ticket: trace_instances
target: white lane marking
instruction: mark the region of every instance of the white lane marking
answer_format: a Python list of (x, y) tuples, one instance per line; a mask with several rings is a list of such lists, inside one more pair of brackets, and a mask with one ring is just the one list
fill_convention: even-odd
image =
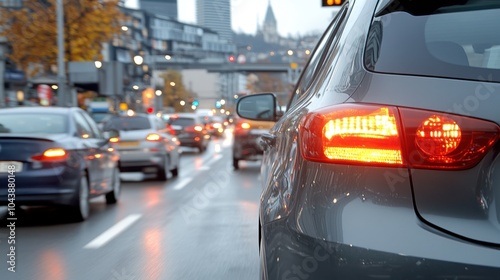
[(100, 235), (84, 246), (84, 249), (96, 249), (101, 247), (107, 243), (139, 219), (143, 215), (139, 214), (131, 214), (104, 232)]
[(221, 154), (215, 154), (214, 157), (204, 164), (204, 166), (208, 166), (219, 160), (223, 157)]
[(186, 178), (184, 178), (173, 187), (174, 190), (179, 190), (183, 188), (192, 181), (192, 178), (188, 177)]

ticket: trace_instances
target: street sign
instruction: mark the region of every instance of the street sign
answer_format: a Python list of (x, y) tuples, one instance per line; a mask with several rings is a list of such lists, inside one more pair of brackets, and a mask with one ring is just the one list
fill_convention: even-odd
[(49, 85), (43, 84), (41, 84), (37, 86), (37, 92), (39, 100), (41, 105), (47, 106), (51, 104), (52, 94), (52, 89)]

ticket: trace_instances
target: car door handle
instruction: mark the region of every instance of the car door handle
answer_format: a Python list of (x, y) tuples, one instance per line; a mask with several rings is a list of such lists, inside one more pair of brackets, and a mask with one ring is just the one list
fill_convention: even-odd
[(266, 150), (270, 147), (275, 145), (276, 141), (276, 136), (272, 134), (268, 133), (263, 133), (265, 134), (261, 135), (261, 144), (264, 150)]

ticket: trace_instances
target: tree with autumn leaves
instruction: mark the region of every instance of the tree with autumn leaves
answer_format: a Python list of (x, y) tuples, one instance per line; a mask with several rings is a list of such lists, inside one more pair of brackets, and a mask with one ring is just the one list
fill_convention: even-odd
[[(0, 8), (0, 36), (4, 36), (11, 47), (11, 51), (8, 55), (9, 59), (30, 76), (40, 73), (49, 73), (57, 62), (57, 33), (56, 0), (24, 0), (21, 8), (12, 9)], [(109, 42), (115, 34), (120, 33), (122, 23), (126, 20), (126, 16), (122, 13), (118, 5), (121, 0), (63, 0), (64, 12), (64, 33), (65, 61), (92, 61), (101, 59), (102, 43)]]
[(173, 108), (175, 112), (183, 112), (188, 109), (184, 109), (191, 106), (187, 105), (182, 106), (179, 102), (183, 99), (188, 105), (191, 100), (194, 100), (196, 97), (196, 93), (192, 92), (184, 86), (181, 73), (177, 71), (173, 70), (168, 71), (164, 72), (159, 76), (164, 80), (165, 84), (162, 92), (163, 106), (166, 107)]

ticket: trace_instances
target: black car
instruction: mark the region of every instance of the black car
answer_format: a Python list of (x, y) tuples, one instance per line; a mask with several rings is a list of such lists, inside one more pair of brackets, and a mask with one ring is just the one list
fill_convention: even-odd
[(207, 130), (206, 125), (202, 117), (194, 113), (178, 113), (170, 115), (167, 121), (168, 126), (175, 134), (182, 147), (197, 148), (200, 153), (205, 151), (207, 149), (210, 139), (210, 135)]
[(240, 168), (240, 161), (257, 161), (262, 159), (263, 149), (259, 143), (261, 135), (268, 132), (269, 130), (275, 123), (274, 121), (259, 121), (237, 118), (234, 121), (232, 155), (232, 164), (234, 169), (236, 170)]
[[(464, 0), (413, 1), (409, 0), (347, 0), (322, 37), (303, 71), (284, 114), (269, 132), (261, 136), (264, 153), (261, 168), (263, 190), (260, 202), (260, 239), (261, 279), (500, 279), (500, 271), (500, 55), (500, 1)], [(237, 104), (261, 102), (271, 112), (271, 116), (258, 116), (262, 108), (246, 111), (238, 105), (239, 116), (255, 120), (276, 120), (276, 98), (270, 93), (242, 97)]]
[[(70, 214), (75, 221), (85, 220), (89, 214), (89, 200), (94, 197), (104, 195), (107, 203), (112, 204), (117, 202), (120, 191), (120, 182), (118, 166), (118, 155), (110, 145), (109, 139), (103, 136), (96, 124), (85, 111), (78, 108), (39, 107), (0, 108), (0, 180), (5, 181), (4, 187), (0, 189), (0, 205), (7, 205), (9, 210), (18, 209), (19, 206), (42, 205), (49, 205), (68, 206)], [(108, 136), (116, 137), (118, 133), (114, 132)]]

